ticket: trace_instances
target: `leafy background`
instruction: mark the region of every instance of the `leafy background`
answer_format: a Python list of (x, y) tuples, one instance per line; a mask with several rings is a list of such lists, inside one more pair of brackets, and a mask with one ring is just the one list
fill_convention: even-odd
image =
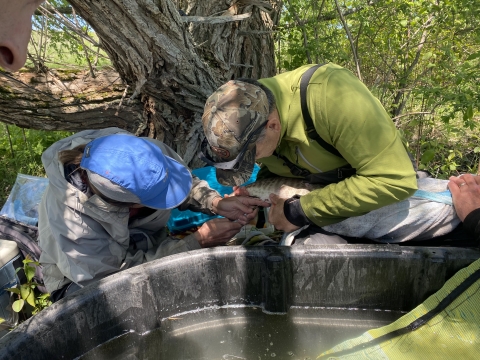
[[(424, 0), (420, 1), (366, 0), (341, 1), (337, 0), (289, 0), (282, 2), (280, 22), (275, 34), (277, 72), (284, 72), (308, 63), (334, 62), (349, 69), (360, 78), (379, 99), (407, 140), (420, 168), (428, 170), (436, 177), (444, 178), (466, 172), (477, 173), (480, 153), (478, 129), (480, 102), (480, 9), (476, 0)], [(39, 71), (43, 68), (82, 69), (94, 70), (98, 68), (111, 66), (93, 30), (73, 12), (67, 13), (58, 10), (68, 8), (68, 1), (46, 1), (42, 15), (33, 16), (34, 30), (29, 50), (29, 59), (25, 71)], [(40, 161), (41, 153), (52, 143), (71, 133), (27, 130), (1, 124), (0, 129), (5, 135), (0, 138), (0, 206), (5, 201), (18, 172), (32, 175), (45, 176)]]

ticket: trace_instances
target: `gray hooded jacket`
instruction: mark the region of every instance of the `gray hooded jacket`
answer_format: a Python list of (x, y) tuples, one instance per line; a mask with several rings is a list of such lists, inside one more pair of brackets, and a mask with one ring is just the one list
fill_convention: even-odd
[[(96, 138), (117, 133), (130, 133), (118, 128), (108, 128), (100, 130), (86, 130), (57, 142), (47, 149), (41, 157), (49, 180), (49, 185), (43, 196), (39, 209), (39, 244), (42, 250), (40, 261), (42, 265), (45, 284), (49, 292), (59, 289), (71, 282), (84, 286), (113, 273), (172, 254), (201, 248), (192, 234), (180, 240), (168, 236), (166, 225), (170, 215), (170, 210), (158, 210), (142, 218), (137, 218), (129, 222), (129, 208), (112, 206), (96, 195), (89, 197), (66, 180), (63, 165), (58, 159), (59, 151), (73, 148), (79, 145), (87, 143)], [(178, 208), (182, 210), (188, 209), (211, 214), (212, 201), (219, 193), (209, 188), (208, 183), (193, 176), (192, 188), (187, 198)], [(186, 166), (178, 154), (161, 142), (153, 139), (147, 139), (160, 147), (163, 153)]]

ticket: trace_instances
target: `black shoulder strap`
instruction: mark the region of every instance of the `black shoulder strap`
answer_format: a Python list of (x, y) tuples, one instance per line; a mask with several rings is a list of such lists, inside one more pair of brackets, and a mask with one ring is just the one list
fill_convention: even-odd
[(307, 102), (307, 88), (311, 78), (316, 70), (325, 64), (317, 64), (306, 71), (302, 76), (300, 84), (300, 96), (301, 106), (303, 118), (306, 124), (306, 131), (308, 136), (312, 139), (318, 142), (324, 149), (337, 156), (343, 158), (337, 149), (333, 146), (324, 141), (317, 132), (313, 124), (313, 121), (309, 113)]
[(311, 174), (310, 171), (309, 171), (298, 166), (293, 163), (287, 158), (284, 156), (279, 154), (275, 151), (274, 150), (273, 155), (283, 160), (284, 161), (283, 165), (287, 166), (292, 174), (295, 176), (303, 177), (304, 178)]

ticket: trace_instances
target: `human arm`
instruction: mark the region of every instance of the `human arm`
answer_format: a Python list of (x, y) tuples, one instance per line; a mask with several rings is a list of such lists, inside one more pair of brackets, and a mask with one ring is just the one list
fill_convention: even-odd
[(269, 204), (257, 199), (243, 196), (227, 197), (223, 197), (216, 191), (210, 188), (207, 182), (194, 177), (192, 189), (186, 201), (177, 208), (181, 210), (189, 209), (193, 211), (201, 211), (210, 215), (218, 214), (232, 220), (237, 220), (243, 225), (247, 223), (255, 217), (258, 211), (258, 206), (268, 206)]
[[(257, 199), (242, 197), (229, 198), (227, 197), (223, 198), (220, 193), (210, 187), (207, 181), (203, 180), (192, 174), (192, 185), (190, 193), (183, 203), (176, 208), (181, 211), (188, 210), (204, 213), (208, 215), (221, 215), (231, 220), (238, 221), (243, 225), (247, 223), (255, 217), (258, 211), (255, 209), (259, 206), (268, 206), (268, 204)], [(186, 166), (183, 160), (168, 146), (156, 140), (150, 139), (150, 141), (154, 142), (161, 148), (163, 153), (168, 156), (173, 158), (177, 161)]]
[[(239, 231), (241, 224), (224, 219), (214, 219), (203, 225), (197, 232), (182, 239), (170, 236), (164, 226), (165, 220), (161, 211), (155, 213), (138, 227), (130, 229), (119, 223), (103, 226), (97, 221), (84, 214), (77, 213), (75, 217), (69, 218), (63, 223), (52, 218), (52, 222), (47, 224), (42, 217), (40, 243), (43, 250), (41, 260), (45, 270), (44, 275), (48, 291), (53, 291), (68, 283), (67, 279), (82, 286), (87, 285), (119, 271), (170, 255), (202, 248), (223, 244)], [(158, 228), (157, 232), (152, 230)], [(69, 212), (68, 208), (65, 213)]]
[(269, 223), (273, 224), (276, 229), (285, 231), (286, 232), (291, 232), (296, 230), (300, 227), (292, 223), (290, 218), (289, 220), (284, 210), (285, 208), (285, 203), (289, 201), (299, 201), (296, 199), (284, 199), (275, 194), (270, 194), (271, 207), (268, 213), (268, 217)]
[[(353, 216), (358, 216), (379, 208), (407, 198), (417, 190), (415, 172), (399, 133), (389, 116), (381, 104), (359, 80), (346, 70), (335, 69), (323, 77), (321, 81), (312, 78), (307, 95), (308, 104), (317, 133), (321, 134), (323, 139), (334, 146), (351, 166), (356, 169), (356, 175), (303, 196), (299, 200), (302, 209), (309, 220), (319, 226), (329, 225)], [(337, 157), (324, 151), (316, 155), (326, 164), (332, 164), (321, 169), (327, 171), (339, 166)]]
[(217, 218), (208, 221), (201, 226), (193, 235), (198, 242), (202, 248), (215, 247), (213, 246), (223, 245), (235, 235), (239, 232), (242, 226), (239, 222), (234, 222), (228, 219), (222, 218)]
[(245, 225), (257, 215), (259, 206), (266, 207), (270, 206), (270, 204), (259, 199), (251, 197), (245, 196), (234, 196), (230, 197), (218, 198), (214, 199), (213, 206), (214, 212), (226, 217), (232, 220), (238, 220), (239, 224)]
[(216, 218), (206, 222), (195, 232), (181, 239), (165, 235), (164, 240), (157, 246), (145, 253), (145, 257), (146, 261), (150, 261), (170, 255), (186, 251), (223, 245), (235, 235), (239, 232), (242, 225), (223, 218)]
[(450, 190), (456, 213), (462, 222), (464, 222), (464, 226), (470, 233), (474, 235), (476, 239), (480, 239), (480, 176), (473, 176), (469, 174), (467, 174), (457, 177), (452, 176), (449, 179), (448, 187)]

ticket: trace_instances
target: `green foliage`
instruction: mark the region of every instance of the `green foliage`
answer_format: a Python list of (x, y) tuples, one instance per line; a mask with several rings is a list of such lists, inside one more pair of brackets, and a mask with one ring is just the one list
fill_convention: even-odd
[(28, 257), (23, 260), (24, 268), (17, 268), (16, 272), (23, 270), (27, 281), (26, 283), (22, 284), (17, 288), (11, 288), (5, 289), (11, 292), (18, 295), (18, 299), (12, 304), (13, 311), (18, 312), (22, 311), (27, 303), (29, 305), (33, 308), (32, 313), (34, 315), (45, 308), (51, 305), (52, 303), (49, 299), (49, 294), (38, 294), (35, 290), (39, 285), (33, 281), (35, 273), (36, 267), (41, 265)]
[[(480, 6), (472, 6), (472, 0), (423, 0), (419, 1), (389, 0), (376, 1), (358, 0), (337, 1), (352, 39), (341, 21), (335, 1), (291, 0), (282, 2), (280, 22), (276, 32), (276, 55), (279, 72), (290, 70), (310, 62), (315, 63), (334, 62), (349, 69), (357, 75), (357, 68), (349, 39), (353, 42), (358, 58), (362, 80), (381, 102), (405, 136), (420, 166), (441, 177), (467, 172), (477, 171), (478, 165), (478, 125), (480, 106)], [(109, 61), (105, 53), (98, 46), (98, 38), (86, 22), (73, 15), (65, 15), (66, 18), (37, 16), (33, 17), (34, 31), (30, 48), (31, 66), (37, 66), (40, 61), (50, 67), (66, 66), (108, 65)], [(7, 137), (0, 140), (0, 155), (3, 162), (0, 198), (3, 202), (18, 172), (42, 176), (43, 170), (40, 164), (40, 154), (46, 147), (64, 134), (49, 139), (51, 133), (29, 134), (25, 136), (12, 128), (12, 138), (16, 138), (11, 148)], [(52, 6), (68, 6), (66, 0), (52, 0)]]
[(46, 176), (41, 161), (41, 155), (43, 151), (55, 142), (72, 134), (71, 132), (61, 131), (54, 132), (52, 131), (26, 130), (15, 126), (0, 123), (0, 132), (3, 134), (0, 137), (0, 203), (2, 207), (4, 204), (16, 179), (17, 173), (21, 173), (36, 176)]
[(349, 69), (363, 80), (367, 87), (378, 97), (397, 125), (402, 130), (418, 160), (420, 168), (424, 168), (440, 177), (476, 170), (478, 166), (478, 153), (471, 150), (477, 147), (478, 120), (480, 108), (480, 7), (471, 5), (471, 0), (433, 0), (411, 1), (387, 0), (376, 2), (361, 0), (347, 0), (338, 2), (356, 50), (359, 61), (360, 74), (358, 74), (347, 31), (341, 21), (335, 1), (298, 0), (283, 2), (282, 14), (277, 34), (276, 51), (279, 71), (290, 70), (307, 63), (333, 62)]
[[(98, 44), (99, 40), (92, 28), (82, 19), (74, 14), (63, 14), (60, 16), (53, 13), (53, 15), (45, 16), (33, 16), (32, 20), (33, 30), (29, 48), (29, 57), (26, 66), (28, 68), (36, 68), (40, 71), (45, 65), (49, 68), (82, 67), (92, 66), (96, 68), (112, 65), (108, 57)], [(56, 8), (67, 7), (69, 2), (61, 0), (53, 0), (48, 2)]]

